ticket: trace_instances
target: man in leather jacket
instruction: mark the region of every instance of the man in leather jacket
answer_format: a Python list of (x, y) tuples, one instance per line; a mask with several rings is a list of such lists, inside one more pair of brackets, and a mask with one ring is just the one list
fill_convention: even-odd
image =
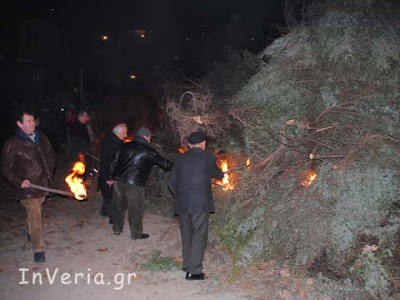
[(115, 235), (119, 235), (123, 231), (125, 211), (128, 209), (128, 217), (132, 240), (149, 238), (148, 234), (143, 233), (143, 216), (145, 204), (144, 186), (148, 179), (153, 166), (156, 165), (167, 171), (171, 169), (172, 163), (158, 154), (157, 151), (150, 146), (151, 136), (151, 132), (147, 127), (142, 127), (137, 132), (134, 140), (123, 145), (117, 152), (110, 166), (107, 183), (110, 185), (114, 184), (113, 207), (113, 231)]
[(27, 217), (26, 221), (28, 238), (31, 241), (34, 254), (34, 261), (38, 263), (45, 261), (45, 244), (43, 240), (42, 225), (41, 216), (42, 206), (45, 200), (46, 192), (28, 187), (31, 183), (43, 186), (48, 186), (51, 181), (53, 172), (55, 167), (55, 155), (52, 147), (48, 139), (42, 132), (35, 130), (36, 123), (33, 114), (26, 110), (21, 109), (17, 116), (16, 122), (18, 127), (16, 133), (10, 138), (6, 142), (3, 147), (1, 161), (2, 174), (11, 184), (17, 188), (17, 195), (20, 202), (25, 208), (27, 212)]

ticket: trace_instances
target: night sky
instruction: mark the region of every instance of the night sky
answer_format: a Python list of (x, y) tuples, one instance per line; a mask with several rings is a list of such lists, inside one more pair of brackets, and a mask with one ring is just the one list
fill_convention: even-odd
[[(67, 102), (78, 107), (84, 100), (96, 105), (107, 102), (111, 98), (133, 98), (138, 99), (137, 95), (149, 103), (158, 97), (146, 92), (150, 89), (153, 93), (158, 83), (153, 81), (157, 76), (174, 73), (193, 78), (206, 75), (216, 63), (226, 59), (227, 46), (240, 51), (246, 49), (256, 53), (281, 34), (276, 25), (283, 26), (281, 0), (161, 0), (131, 1), (122, 0), (110, 1), (100, 0), (80, 1), (74, 0), (56, 1), (8, 0), (2, 3), (0, 14), (0, 95), (3, 108), (1, 119), (7, 121), (5, 128), (13, 128), (13, 122), (8, 111), (20, 103), (30, 102), (39, 107), (50, 105), (61, 106)], [(9, 134), (4, 132), (4, 136), (0, 136), (1, 140)]]
[[(68, 30), (68, 48), (74, 53), (84, 52), (89, 46), (90, 36), (106, 34), (109, 38), (108, 42), (112, 43), (120, 33), (127, 30), (142, 29), (146, 30), (144, 53), (139, 61), (142, 69), (170, 67), (173, 63), (182, 67), (199, 65), (212, 62), (220, 57), (225, 46), (229, 45), (239, 50), (248, 49), (257, 52), (279, 34), (275, 24), (281, 25), (281, 5), (279, 0), (185, 0), (107, 1), (103, 0), (91, 1), (73, 1), (9, 1), (1, 12), (2, 20), (38, 19), (43, 20), (61, 25)], [(128, 63), (130, 58), (125, 58)]]

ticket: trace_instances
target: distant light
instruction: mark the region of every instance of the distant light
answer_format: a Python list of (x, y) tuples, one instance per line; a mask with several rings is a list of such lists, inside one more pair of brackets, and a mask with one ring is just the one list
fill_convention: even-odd
[(50, 11), (53, 12), (56, 10), (53, 8), (51, 8)]
[(256, 39), (253, 37), (250, 39), (254, 41)]
[(140, 36), (141, 38), (145, 38), (145, 34), (141, 34)]
[(65, 111), (65, 109), (63, 108), (61, 108), (61, 111)]
[(186, 41), (189, 41), (191, 39), (188, 37), (187, 36)]
[(174, 59), (177, 60), (178, 60), (178, 56), (175, 56)]
[(102, 40), (108, 40), (108, 36), (107, 35), (103, 35), (102, 38)]
[(138, 77), (134, 74), (131, 74), (129, 77), (131, 78), (129, 79), (136, 80), (137, 78)]

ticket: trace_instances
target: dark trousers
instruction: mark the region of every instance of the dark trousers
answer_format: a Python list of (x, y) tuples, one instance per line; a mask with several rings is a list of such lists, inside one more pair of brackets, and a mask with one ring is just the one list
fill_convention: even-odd
[(137, 186), (128, 184), (118, 181), (114, 181), (113, 209), (113, 231), (118, 233), (122, 232), (124, 226), (124, 222), (125, 212), (128, 208), (128, 217), (131, 234), (131, 237), (136, 238), (140, 237), (143, 232), (143, 227), (142, 222), (144, 213), (145, 203), (145, 199), (144, 188)]
[(112, 218), (113, 209), (112, 208), (112, 198), (111, 198), (107, 196), (103, 196), (102, 202), (101, 213), (102, 215), (107, 216), (111, 218)]
[(183, 269), (185, 269), (189, 272), (193, 274), (200, 274), (203, 268), (203, 263), (204, 253), (207, 243), (208, 237), (209, 217), (209, 213), (197, 213), (195, 214), (189, 214), (179, 215), (180, 227), (182, 243)]

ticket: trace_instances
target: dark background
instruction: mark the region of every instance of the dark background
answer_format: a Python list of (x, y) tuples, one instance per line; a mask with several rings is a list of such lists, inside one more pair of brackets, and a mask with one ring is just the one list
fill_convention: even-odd
[(39, 109), (46, 124), (50, 124), (52, 119), (63, 118), (66, 111), (85, 105), (94, 108), (113, 104), (117, 98), (135, 98), (137, 102), (147, 103), (151, 110), (156, 104), (158, 95), (154, 93), (158, 78), (176, 73), (191, 78), (203, 76), (212, 69), (215, 62), (224, 60), (227, 46), (239, 51), (246, 49), (256, 53), (281, 34), (277, 28), (283, 24), (281, 1), (243, 0), (203, 0), (91, 1), (74, 1), (6, 1), (0, 13), (0, 92), (2, 108), (1, 117), (3, 122), (1, 138), (1, 145), (15, 128), (11, 110), (23, 101)]

